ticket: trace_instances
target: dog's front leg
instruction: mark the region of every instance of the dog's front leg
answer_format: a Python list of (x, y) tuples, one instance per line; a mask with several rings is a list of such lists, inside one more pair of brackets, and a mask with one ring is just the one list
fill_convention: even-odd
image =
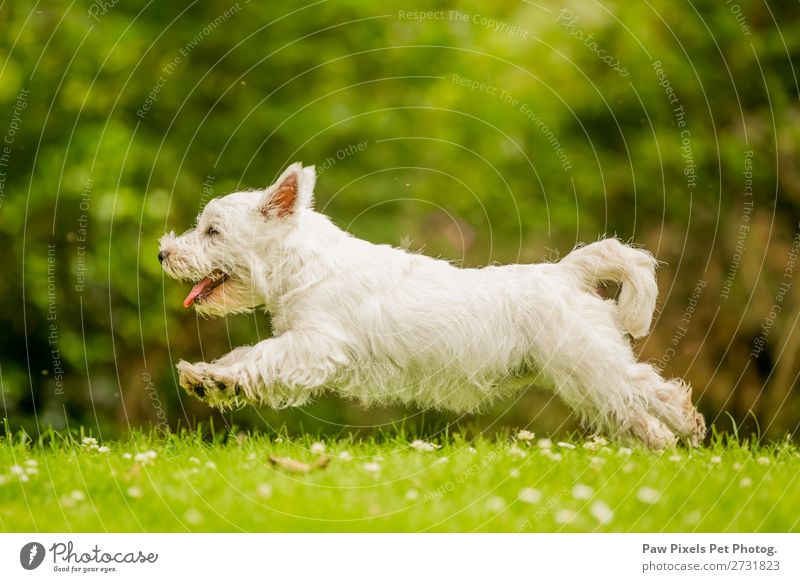
[(345, 363), (343, 352), (320, 336), (306, 333), (288, 332), (278, 337), (269, 339), (247, 348), (240, 348), (212, 363), (190, 364), (184, 361), (178, 364), (181, 387), (213, 406), (222, 407), (250, 403), (261, 403), (277, 408), (303, 404), (319, 389), (335, 375), (337, 368)]

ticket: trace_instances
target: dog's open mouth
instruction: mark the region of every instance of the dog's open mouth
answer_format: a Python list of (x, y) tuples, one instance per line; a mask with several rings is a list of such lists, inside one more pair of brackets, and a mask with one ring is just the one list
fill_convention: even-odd
[(224, 283), (230, 276), (218, 269), (212, 272), (210, 276), (203, 278), (199, 283), (195, 284), (183, 303), (183, 305), (186, 309), (196, 302), (201, 302), (213, 292), (218, 287)]

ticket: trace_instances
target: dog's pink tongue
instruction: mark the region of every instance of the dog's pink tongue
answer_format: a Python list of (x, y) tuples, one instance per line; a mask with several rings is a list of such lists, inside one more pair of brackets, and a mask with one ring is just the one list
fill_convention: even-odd
[(206, 277), (194, 286), (186, 298), (183, 303), (183, 307), (186, 308), (190, 307), (195, 301), (198, 295), (200, 295), (208, 284), (209, 284), (213, 281), (210, 277)]

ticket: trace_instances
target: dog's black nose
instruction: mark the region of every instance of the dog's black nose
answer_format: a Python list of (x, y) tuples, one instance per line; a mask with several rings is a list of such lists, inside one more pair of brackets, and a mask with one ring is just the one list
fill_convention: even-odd
[(158, 255), (158, 259), (160, 263), (163, 263), (164, 259), (168, 256), (168, 252), (164, 251), (159, 251)]

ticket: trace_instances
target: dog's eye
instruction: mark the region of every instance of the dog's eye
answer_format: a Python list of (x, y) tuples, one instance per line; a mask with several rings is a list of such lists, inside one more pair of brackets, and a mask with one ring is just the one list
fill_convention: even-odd
[(207, 235), (212, 237), (218, 235), (219, 231), (211, 225), (206, 231)]

